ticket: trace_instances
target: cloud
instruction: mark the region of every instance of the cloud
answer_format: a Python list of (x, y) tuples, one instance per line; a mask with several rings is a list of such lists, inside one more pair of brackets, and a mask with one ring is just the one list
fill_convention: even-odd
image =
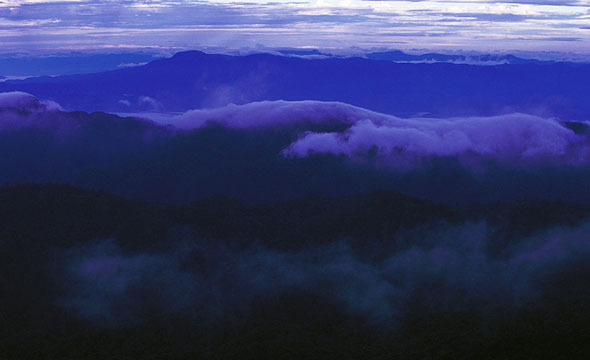
[[(40, 1), (0, 3), (0, 28), (4, 28), (5, 48), (34, 50), (92, 48), (125, 46), (129, 47), (158, 46), (177, 48), (180, 43), (182, 48), (223, 47), (236, 49), (246, 47), (255, 48), (259, 43), (272, 47), (289, 46), (313, 46), (330, 49), (361, 47), (366, 48), (390, 46), (401, 39), (397, 36), (382, 37), (393, 26), (404, 26), (416, 35), (404, 43), (409, 47), (419, 48), (502, 49), (545, 49), (586, 51), (589, 38), (585, 35), (579, 43), (555, 44), (540, 38), (532, 44), (514, 43), (508, 35), (526, 34), (537, 35), (553, 34), (554, 39), (571, 37), (571, 30), (562, 28), (564, 24), (579, 24), (588, 6), (588, 1), (528, 0), (496, 1), (348, 1), (345, 6), (337, 2), (261, 2), (237, 3), (205, 1), (128, 1), (122, 2), (90, 0), (77, 2), (55, 1)], [(421, 35), (425, 29), (458, 34), (436, 38)], [(462, 14), (475, 14), (473, 18), (456, 19)], [(489, 24), (484, 32), (480, 31), (482, 20)], [(535, 21), (521, 21), (523, 16), (528, 19), (536, 16)], [(516, 21), (519, 26), (508, 27)], [(30, 32), (37, 34), (33, 39)]]
[(15, 91), (13, 92), (6, 92), (0, 93), (0, 111), (7, 109), (25, 111), (63, 111), (62, 107), (56, 102), (48, 100), (39, 101), (35, 96), (24, 92)]
[(392, 164), (409, 164), (430, 156), (447, 157), (471, 154), (503, 161), (531, 161), (555, 158), (564, 159), (576, 164), (588, 162), (588, 141), (585, 136), (578, 135), (558, 121), (525, 114), (512, 114), (503, 116), (444, 119), (431, 119), (425, 118), (407, 119), (391, 118), (384, 122), (374, 122), (370, 119), (361, 120), (342, 132), (307, 132), (282, 152), (287, 157), (306, 157), (312, 154), (325, 154), (344, 155), (350, 158), (376, 158)]
[[(71, 135), (75, 134), (80, 135), (86, 130), (90, 130), (94, 124), (92, 121), (84, 121), (73, 113), (64, 112), (60, 104), (51, 100), (41, 100), (28, 93), (16, 91), (0, 93), (0, 132), (10, 130), (16, 130), (28, 128), (39, 129), (52, 129), (63, 136), (67, 133)], [(128, 119), (121, 122), (110, 122), (114, 119), (112, 116), (107, 120), (105, 119), (101, 125), (112, 136), (120, 136), (124, 134), (115, 134), (122, 129), (120, 128), (123, 123), (136, 123), (156, 127), (150, 122), (137, 119)], [(143, 101), (149, 105), (153, 105), (149, 98)], [(92, 132), (98, 129), (93, 127)], [(141, 135), (138, 133), (132, 136)], [(113, 128), (108, 129), (109, 125)]]
[(147, 62), (139, 62), (137, 63), (121, 63), (117, 65), (117, 67), (122, 68), (132, 67), (141, 66), (147, 64)]
[(0, 108), (19, 109), (27, 109), (32, 110), (41, 108), (41, 103), (37, 99), (37, 98), (30, 94), (22, 92), (15, 91), (13, 92), (0, 93)]
[[(453, 3), (476, 4), (522, 4), (539, 5), (562, 6), (588, 6), (588, 3), (583, 0), (516, 0), (435, 0), (433, 2)], [(361, 0), (369, 2), (373, 1), (384, 1), (399, 2), (405, 0)], [(431, 1), (434, 0), (411, 0), (414, 2)]]
[[(239, 105), (231, 105), (214, 109), (189, 111), (181, 115), (155, 120), (184, 129), (197, 129), (215, 124), (232, 129), (277, 128), (299, 125), (299, 138), (282, 151), (284, 157), (303, 158), (313, 154), (343, 155), (352, 159), (376, 159), (384, 163), (416, 167), (420, 165), (420, 160), (429, 157), (454, 157), (469, 154), (506, 162), (517, 161), (542, 161), (558, 159), (573, 164), (586, 164), (590, 158), (589, 142), (586, 136), (578, 134), (560, 122), (554, 119), (519, 113), (487, 117), (469, 117), (442, 119), (436, 118), (401, 118), (374, 112), (346, 104), (334, 102), (302, 101), (298, 102), (276, 101), (266, 101)], [(334, 131), (312, 131), (311, 125), (333, 124)]]
[(162, 107), (160, 103), (156, 100), (148, 96), (140, 96), (137, 101), (138, 105), (140, 106), (148, 109), (153, 111), (154, 110), (158, 110)]
[[(141, 321), (163, 314), (185, 313), (215, 319), (228, 313), (247, 317), (253, 303), (269, 301), (288, 294), (303, 292), (333, 304), (353, 316), (361, 316), (371, 323), (397, 327), (410, 310), (423, 307), (440, 314), (457, 311), (469, 311), (491, 321), (501, 313), (515, 311), (526, 303), (546, 301), (547, 296), (554, 296), (545, 287), (548, 281), (590, 259), (590, 248), (583, 235), (590, 230), (590, 225), (584, 224), (576, 228), (555, 228), (513, 241), (499, 256), (490, 252), (492, 230), (484, 223), (470, 223), (462, 225), (443, 225), (400, 235), (403, 239), (390, 239), (407, 246), (396, 249), (381, 246), (378, 253), (363, 256), (345, 242), (309, 246), (299, 251), (281, 251), (257, 245), (235, 248), (223, 244), (195, 239), (178, 243), (159, 253), (123, 252), (112, 239), (79, 246), (64, 252), (65, 272), (62, 279), (68, 291), (59, 304), (76, 312), (81, 318), (109, 326)], [(562, 294), (561, 301), (566, 304), (576, 300), (573, 294)], [(575, 285), (580, 286), (587, 280), (580, 278)]]
[[(75, 285), (70, 287), (72, 295), (61, 303), (63, 307), (75, 310), (83, 318), (106, 324), (118, 324), (131, 323), (140, 319), (144, 320), (166, 312), (185, 310), (190, 305), (187, 301), (197, 296), (198, 279), (192, 274), (182, 271), (173, 257), (156, 254), (142, 254), (125, 256), (113, 240), (104, 241), (92, 243), (80, 248), (72, 249), (64, 254), (68, 267), (66, 272)], [(128, 306), (131, 302), (134, 306)]]
[(27, 93), (15, 91), (11, 92), (0, 93), (0, 132), (8, 130), (14, 130), (42, 124), (47, 122), (39, 121), (39, 117), (50, 115), (62, 110), (61, 106), (56, 102), (48, 100), (40, 101), (32, 95)]
[(291, 102), (279, 100), (280, 101), (270, 101), (254, 102), (243, 105), (232, 104), (219, 108), (189, 111), (179, 116), (169, 118), (166, 123), (182, 129), (196, 129), (215, 124), (234, 129), (242, 129), (286, 126), (307, 123), (318, 124), (330, 122), (335, 122), (345, 124), (352, 124), (361, 119), (369, 117), (377, 121), (388, 118), (387, 116), (357, 107), (338, 102), (302, 101)]

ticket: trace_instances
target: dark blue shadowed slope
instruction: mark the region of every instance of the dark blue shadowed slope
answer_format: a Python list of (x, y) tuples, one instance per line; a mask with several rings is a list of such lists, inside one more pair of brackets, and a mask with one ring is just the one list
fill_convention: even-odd
[(68, 53), (44, 55), (4, 54), (0, 56), (0, 74), (14, 76), (36, 76), (53, 75), (82, 74), (113, 70), (114, 69), (133, 66), (146, 63), (162, 57), (155, 53), (143, 52), (118, 53), (106, 54), (99, 53), (98, 54), (73, 52)]

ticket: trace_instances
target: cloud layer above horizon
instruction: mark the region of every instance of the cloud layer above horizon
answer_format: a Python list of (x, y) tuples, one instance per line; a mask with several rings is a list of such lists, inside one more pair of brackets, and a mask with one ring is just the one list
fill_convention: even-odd
[(33, 0), (20, 1), (0, 0), (0, 48), (4, 51), (151, 47), (162, 48), (253, 48), (286, 46), (334, 49), (384, 47), (413, 48), (535, 50), (553, 50), (587, 52), (590, 36), (590, 3), (586, 0), (510, 0), (488, 1), (474, 0), (454, 1), (373, 1), (353, 0), (345, 2), (309, 0), (301, 2), (280, 1), (274, 2), (254, 1), (247, 3), (220, 0), (214, 1), (169, 1), (159, 0), (143, 1), (135, 0), (117, 1), (75, 0), (71, 1)]

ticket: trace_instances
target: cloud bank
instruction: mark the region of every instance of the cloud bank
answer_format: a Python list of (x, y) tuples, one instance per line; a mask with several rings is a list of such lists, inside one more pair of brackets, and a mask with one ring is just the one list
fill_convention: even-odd
[[(379, 47), (395, 44), (410, 48), (447, 48), (504, 49), (525, 48), (587, 51), (588, 35), (576, 31), (587, 15), (588, 4), (586, 0), (573, 1), (541, 0), (485, 1), (373, 1), (351, 0), (344, 5), (335, 1), (273, 2), (257, 1), (242, 3), (211, 1), (174, 1), (154, 0), (147, 3), (137, 0), (121, 2), (89, 0), (84, 1), (5, 1), (0, 4), (0, 28), (10, 40), (6, 44), (7, 49), (61, 49), (169, 47), (202, 47), (254, 48), (262, 44), (268, 46), (310, 46), (330, 48)], [(571, 38), (573, 31), (582, 44), (552, 45), (552, 39)], [(531, 42), (518, 42), (525, 33)], [(42, 34), (32, 39), (27, 34), (31, 32)], [(400, 30), (392, 33), (392, 27)], [(480, 26), (485, 23), (485, 32)]]
[[(204, 316), (210, 320), (220, 319), (227, 313), (247, 317), (253, 303), (271, 301), (285, 295), (300, 292), (313, 295), (342, 309), (351, 316), (360, 316), (370, 323), (397, 328), (407, 315), (420, 308), (439, 314), (466, 311), (472, 312), (475, 317), (489, 320), (519, 311), (522, 306), (532, 302), (543, 303), (556, 294), (547, 292), (546, 286), (590, 259), (590, 247), (584, 236), (590, 229), (587, 223), (575, 228), (555, 228), (512, 241), (499, 256), (489, 250), (494, 243), (491, 229), (483, 222), (461, 225), (445, 225), (402, 235), (403, 239), (391, 239), (409, 245), (395, 251), (380, 248), (379, 254), (362, 254), (344, 242), (316, 245), (294, 252), (276, 250), (257, 245), (239, 249), (216, 242), (196, 239), (177, 243), (165, 251), (131, 253), (122, 251), (114, 240), (98, 241), (67, 250), (61, 259), (65, 264), (62, 280), (68, 290), (60, 305), (74, 311), (82, 318), (106, 326), (120, 325), (166, 314), (183, 313)], [(578, 300), (576, 292), (560, 294), (563, 304)], [(587, 278), (566, 279), (574, 287), (581, 286)]]
[(196, 129), (215, 124), (234, 129), (246, 129), (270, 127), (282, 127), (305, 123), (312, 124), (335, 122), (345, 124), (353, 124), (368, 117), (376, 121), (385, 121), (389, 116), (339, 102), (301, 101), (280, 101), (270, 101), (254, 102), (242, 105), (231, 104), (226, 106), (212, 109), (202, 109), (188, 111), (182, 115), (159, 120), (183, 129)]
[(314, 154), (327, 154), (344, 155), (350, 158), (378, 158), (389, 163), (406, 163), (430, 156), (445, 157), (473, 154), (502, 161), (520, 161), (559, 158), (575, 164), (586, 164), (589, 158), (587, 138), (576, 134), (557, 121), (524, 114), (512, 114), (503, 116), (448, 119), (395, 119), (379, 124), (368, 119), (357, 122), (343, 132), (308, 132), (284, 150), (283, 155), (295, 157), (304, 157)]
[(38, 100), (35, 96), (24, 92), (15, 91), (13, 92), (8, 92), (0, 93), (0, 110), (9, 109), (14, 109), (24, 111), (41, 111), (45, 110), (50, 111), (62, 110), (61, 106), (58, 104), (49, 100), (43, 101)]
[(432, 157), (451, 157), (471, 155), (498, 160), (503, 162), (557, 160), (576, 165), (585, 164), (590, 160), (590, 142), (587, 136), (575, 132), (556, 119), (518, 113), (487, 117), (469, 117), (442, 119), (438, 118), (400, 118), (370, 111), (343, 103), (310, 101), (291, 102), (283, 101), (265, 101), (206, 110), (194, 110), (163, 121), (184, 129), (198, 129), (210, 125), (218, 125), (232, 129), (245, 129), (286, 127), (304, 124), (341, 124), (337, 131), (314, 131), (308, 128), (298, 134), (299, 138), (282, 151), (283, 156), (301, 158), (316, 154), (343, 155), (352, 159), (376, 159), (385, 164), (419, 166), (421, 159)]

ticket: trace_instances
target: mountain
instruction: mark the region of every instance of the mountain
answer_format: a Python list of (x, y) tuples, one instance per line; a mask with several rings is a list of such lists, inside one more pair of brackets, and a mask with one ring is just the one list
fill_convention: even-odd
[[(129, 249), (148, 248), (164, 239), (168, 230), (175, 227), (189, 226), (197, 236), (230, 242), (259, 243), (272, 248), (292, 250), (348, 239), (358, 246), (369, 248), (373, 245), (397, 247), (396, 252), (410, 244), (388, 243), (397, 234), (408, 230), (440, 225), (486, 222), (493, 230), (496, 237), (494, 246), (501, 248), (537, 232), (557, 226), (577, 227), (590, 217), (590, 205), (564, 201), (529, 201), (482, 203), (469, 205), (453, 205), (438, 203), (390, 191), (378, 191), (345, 196), (308, 196), (280, 202), (249, 203), (223, 196), (214, 196), (184, 204), (155, 203), (130, 199), (99, 190), (89, 190), (70, 185), (53, 183), (39, 184), (32, 183), (0, 187), (0, 211), (2, 215), (0, 238), (7, 239), (18, 233), (18, 241), (44, 241), (43, 246), (69, 247), (96, 238), (117, 238)], [(285, 229), (298, 229), (292, 233)]]
[(431, 53), (421, 54), (419, 55), (409, 54), (399, 50), (395, 50), (391, 51), (370, 53), (365, 56), (369, 59), (378, 60), (386, 60), (396, 62), (428, 61), (437, 62), (444, 62), (463, 61), (467, 58), (463, 55), (454, 55)]
[(33, 77), (34, 76), (54, 76), (59, 75), (93, 73), (112, 70), (124, 67), (129, 67), (147, 63), (161, 57), (158, 54), (146, 52), (137, 52), (102, 54), (91, 54), (71, 52), (72, 53), (66, 53), (43, 55), (9, 54), (4, 54), (0, 55), (0, 67), (2, 75)]
[(439, 62), (458, 63), (478, 65), (522, 64), (553, 65), (557, 61), (548, 61), (533, 59), (527, 59), (518, 57), (511, 54), (473, 54), (469, 55), (457, 54), (443, 54), (435, 53), (413, 54), (409, 54), (399, 50), (369, 53), (365, 56), (369, 59), (378, 60), (387, 60), (395, 62)]
[(285, 55), (304, 56), (316, 55), (323, 56), (330, 56), (329, 54), (323, 53), (316, 49), (284, 49), (282, 50), (278, 50), (278, 52)]
[(590, 112), (590, 106), (585, 96), (590, 90), (590, 64), (559, 63), (544, 65), (531, 63), (485, 66), (445, 63), (396, 63), (391, 61), (360, 58), (337, 58), (309, 59), (261, 54), (242, 56), (229, 56), (191, 51), (178, 53), (170, 58), (157, 60), (145, 65), (94, 74), (37, 78), (0, 82), (0, 91), (25, 91), (43, 99), (53, 100), (70, 110), (101, 111), (128, 113), (145, 111), (158, 112), (181, 112), (191, 109), (217, 107), (232, 103), (240, 104), (263, 100), (311, 100), (338, 101), (385, 113), (403, 116), (422, 114), (438, 117), (470, 115), (493, 115), (515, 112), (529, 113), (566, 120), (585, 120)]
[(305, 356), (328, 358), (344, 357), (413, 359), (443, 352), (451, 358), (462, 356), (513, 358), (516, 351), (522, 358), (585, 354), (589, 351), (584, 331), (588, 323), (588, 244), (585, 238), (590, 207), (566, 202), (532, 202), (481, 204), (474, 207), (449, 206), (390, 192), (377, 192), (345, 197), (308, 197), (280, 203), (248, 204), (219, 196), (180, 206), (134, 201), (106, 193), (57, 184), (27, 184), (0, 188), (0, 266), (2, 355), (9, 358), (34, 359), (41, 353), (52, 358), (85, 359), (153, 357), (186, 359), (259, 358), (261, 352), (293, 360)]
[[(185, 203), (217, 194), (252, 202), (286, 200), (309, 195), (342, 196), (377, 190), (391, 190), (447, 203), (473, 203), (495, 200), (509, 201), (531, 199), (569, 200), (590, 203), (590, 195), (581, 184), (590, 180), (590, 173), (585, 156), (588, 152), (588, 126), (582, 123), (565, 123), (519, 114), (502, 117), (457, 119), (453, 121), (425, 119), (399, 119), (341, 103), (307, 102), (264, 102), (189, 113), (179, 119), (186, 128), (161, 125), (145, 119), (103, 113), (63, 112), (52, 102), (42, 102), (27, 93), (0, 93), (0, 154), (0, 184), (16, 184), (32, 182), (57, 182), (104, 190), (131, 198), (178, 203)], [(452, 144), (449, 152), (444, 144)], [(454, 141), (461, 138), (460, 146)]]

